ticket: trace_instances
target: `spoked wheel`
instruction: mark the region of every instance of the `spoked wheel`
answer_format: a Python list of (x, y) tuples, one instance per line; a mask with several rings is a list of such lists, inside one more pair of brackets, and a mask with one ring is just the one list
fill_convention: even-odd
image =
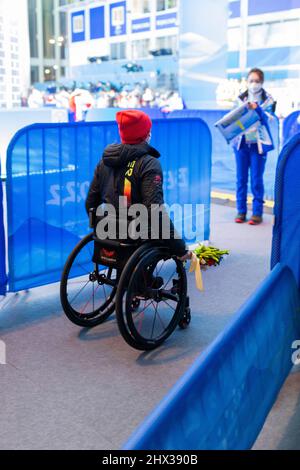
[(113, 313), (115, 308), (114, 299), (117, 287), (117, 275), (116, 270), (105, 268), (92, 262), (94, 245), (93, 234), (90, 234), (81, 240), (69, 257), (65, 265), (62, 276), (60, 289), (61, 303), (65, 313), (70, 320), (77, 325), (85, 327), (92, 327), (102, 323)]
[(186, 273), (183, 264), (176, 258), (172, 258), (164, 248), (154, 248), (145, 252), (144, 256), (141, 256), (138, 262), (134, 262), (135, 255), (132, 256), (121, 276), (116, 298), (116, 312), (118, 324), (122, 335), (127, 343), (138, 350), (152, 350), (162, 344), (172, 333), (178, 325), (183, 316), (186, 303), (187, 287)]

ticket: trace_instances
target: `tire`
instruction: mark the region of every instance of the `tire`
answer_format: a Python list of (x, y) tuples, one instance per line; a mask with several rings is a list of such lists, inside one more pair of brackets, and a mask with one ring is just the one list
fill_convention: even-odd
[[(186, 272), (182, 262), (170, 256), (169, 252), (163, 247), (153, 247), (142, 252), (133, 254), (121, 275), (116, 296), (116, 315), (119, 328), (124, 339), (130, 346), (138, 350), (152, 350), (160, 346), (174, 331), (182, 318), (186, 304), (187, 288)], [(163, 276), (162, 267), (165, 263), (167, 268), (166, 273), (174, 268), (174, 275), (178, 277), (175, 281), (170, 278), (161, 288), (151, 289), (151, 282), (155, 284), (156, 275)], [(148, 309), (147, 318), (145, 313), (150, 305), (154, 310), (154, 316)], [(140, 306), (136, 309), (135, 304), (136, 297), (140, 300)], [(156, 270), (158, 265), (161, 271)], [(140, 281), (143, 276), (145, 281)], [(172, 281), (173, 288), (169, 285)], [(161, 327), (156, 326), (161, 322)], [(159, 311), (159, 303), (162, 307)], [(145, 324), (140, 327), (141, 322)], [(168, 304), (173, 302), (173, 306)], [(168, 305), (169, 309), (164, 305)]]
[[(68, 258), (64, 267), (61, 279), (60, 292), (61, 305), (66, 315), (71, 322), (82, 327), (93, 327), (102, 323), (114, 312), (115, 308), (114, 299), (117, 288), (117, 273), (115, 285), (105, 288), (105, 284), (101, 280), (103, 276), (114, 281), (112, 270), (108, 269), (101, 271), (98, 265), (94, 265), (92, 261), (93, 251), (93, 232), (82, 239), (74, 249)], [(71, 293), (74, 294), (74, 290), (77, 293), (71, 301), (69, 297)], [(88, 299), (90, 292), (92, 300)], [(86, 299), (83, 299), (87, 293)], [(88, 301), (85, 305), (86, 300)]]

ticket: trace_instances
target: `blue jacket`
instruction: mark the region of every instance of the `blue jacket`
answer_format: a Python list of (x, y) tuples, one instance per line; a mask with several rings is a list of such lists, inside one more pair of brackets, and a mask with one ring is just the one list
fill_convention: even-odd
[[(269, 94), (263, 89), (262, 92), (262, 101), (258, 105), (256, 111), (259, 116), (259, 122), (253, 126), (252, 130), (256, 131), (256, 138), (258, 149), (259, 154), (264, 154), (275, 149), (269, 125), (269, 119), (271, 119), (274, 114), (275, 103), (271, 95)], [(234, 147), (239, 150), (245, 135), (240, 135), (233, 143)], [(248, 101), (248, 91), (239, 96), (238, 101), (239, 106), (244, 103)]]

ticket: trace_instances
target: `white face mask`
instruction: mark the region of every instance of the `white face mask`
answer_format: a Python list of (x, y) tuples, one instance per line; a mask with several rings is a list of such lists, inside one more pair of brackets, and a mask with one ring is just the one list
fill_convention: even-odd
[(252, 82), (248, 84), (248, 88), (251, 93), (255, 94), (261, 91), (262, 87), (262, 83)]

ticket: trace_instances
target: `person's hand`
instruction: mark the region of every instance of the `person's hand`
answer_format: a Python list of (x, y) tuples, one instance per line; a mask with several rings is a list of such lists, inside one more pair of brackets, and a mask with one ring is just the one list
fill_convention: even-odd
[(254, 110), (258, 108), (258, 104), (254, 102), (249, 102), (248, 104), (248, 108), (252, 110)]
[(179, 260), (183, 262), (184, 262), (191, 259), (193, 255), (194, 254), (190, 251), (188, 251), (183, 257), (179, 257)]

